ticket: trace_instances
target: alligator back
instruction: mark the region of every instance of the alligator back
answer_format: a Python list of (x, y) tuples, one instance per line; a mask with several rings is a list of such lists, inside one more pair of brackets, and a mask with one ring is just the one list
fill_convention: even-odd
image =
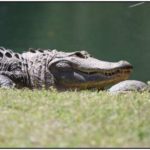
[(22, 58), (20, 54), (15, 53), (9, 49), (6, 49), (2, 47), (0, 47), (0, 71), (11, 71), (21, 67), (23, 58)]
[(0, 47), (0, 75), (2, 75), (9, 78), (11, 80), (15, 83), (17, 87), (26, 86), (28, 85), (26, 84), (29, 84), (27, 69), (28, 65), (26, 59), (24, 59), (21, 55), (21, 54), (16, 53), (9, 49), (5, 49), (4, 47)]
[(30, 79), (31, 85), (31, 87), (36, 88), (48, 88), (52, 85), (54, 85), (54, 81), (53, 76), (49, 70), (48, 67), (48, 65), (51, 60), (55, 54), (56, 52), (55, 50), (51, 50), (47, 49), (48, 50), (38, 49), (34, 49), (30, 48), (29, 51), (22, 53), (22, 57), (27, 60), (28, 66), (28, 71)]

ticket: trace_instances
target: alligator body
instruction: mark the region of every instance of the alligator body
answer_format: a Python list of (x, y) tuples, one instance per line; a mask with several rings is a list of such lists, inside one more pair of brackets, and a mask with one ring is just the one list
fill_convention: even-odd
[(91, 88), (98, 89), (104, 89), (109, 86), (128, 79), (132, 70), (132, 66), (129, 62), (125, 61), (113, 62), (108, 62), (99, 60), (90, 56), (90, 54), (85, 51), (65, 52), (60, 52), (56, 50), (44, 50), (38, 49), (36, 50), (30, 49), (30, 51), (19, 54), (12, 51), (8, 49), (1, 47), (0, 50), (0, 87), (11, 87), (22, 88), (27, 87), (31, 89), (37, 88), (39, 89), (43, 87), (47, 89), (52, 86), (58, 89), (93, 89)]

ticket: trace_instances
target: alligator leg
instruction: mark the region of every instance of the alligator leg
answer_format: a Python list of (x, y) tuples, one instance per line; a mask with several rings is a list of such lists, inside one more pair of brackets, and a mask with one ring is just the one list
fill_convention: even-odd
[(6, 76), (2, 75), (0, 75), (0, 87), (3, 88), (12, 88), (16, 85), (15, 84), (11, 79)]

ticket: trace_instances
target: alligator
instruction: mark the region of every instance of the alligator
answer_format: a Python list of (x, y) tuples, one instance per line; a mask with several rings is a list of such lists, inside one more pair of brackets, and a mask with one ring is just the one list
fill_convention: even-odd
[(110, 62), (99, 60), (93, 57), (87, 52), (83, 50), (82, 51), (68, 52), (64, 52), (55, 50), (45, 49), (29, 49), (29, 51), (21, 53), (21, 54), (13, 52), (12, 50), (4, 48), (5, 47), (0, 47), (0, 87), (11, 88), (18, 88), (43, 89), (41, 88), (49, 89), (51, 86), (59, 90), (64, 90), (75, 89), (79, 90), (90, 89), (104, 90), (111, 86), (120, 82), (128, 79), (132, 71), (133, 67), (129, 62), (123, 60), (116, 62)]

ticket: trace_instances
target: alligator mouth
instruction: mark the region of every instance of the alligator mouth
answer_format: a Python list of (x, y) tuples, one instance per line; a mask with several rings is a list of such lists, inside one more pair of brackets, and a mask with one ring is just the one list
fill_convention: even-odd
[(100, 69), (97, 71), (91, 71), (87, 70), (86, 72), (86, 70), (82, 71), (83, 70), (77, 70), (80, 72), (87, 75), (92, 76), (90, 75), (95, 75), (100, 74), (106, 77), (110, 77), (120, 74), (130, 74), (133, 68), (130, 64), (129, 66), (118, 67), (118, 68), (106, 70), (102, 69), (101, 71)]
[(107, 67), (105, 67), (105, 64), (100, 63), (100, 65), (96, 65), (92, 64), (83, 66), (73, 66), (72, 69), (73, 67), (72, 71), (67, 74), (64, 73), (62, 76), (63, 78), (58, 84), (62, 86), (64, 90), (65, 89), (76, 89), (80, 90), (85, 89), (103, 89), (106, 87), (124, 80), (126, 80), (128, 79), (133, 68), (132, 65), (127, 62), (120, 61), (119, 64), (115, 63), (108, 63)]
[(115, 68), (113, 69), (105, 70), (91, 71), (88, 70), (88, 71), (77, 70), (78, 73), (83, 75), (85, 78), (86, 79), (85, 82), (76, 83), (70, 84), (69, 85), (65, 84), (65, 86), (70, 88), (87, 89), (96, 89), (101, 90), (105, 88), (106, 87), (124, 80), (128, 79), (131, 72), (133, 68), (132, 66), (124, 66), (122, 67)]

